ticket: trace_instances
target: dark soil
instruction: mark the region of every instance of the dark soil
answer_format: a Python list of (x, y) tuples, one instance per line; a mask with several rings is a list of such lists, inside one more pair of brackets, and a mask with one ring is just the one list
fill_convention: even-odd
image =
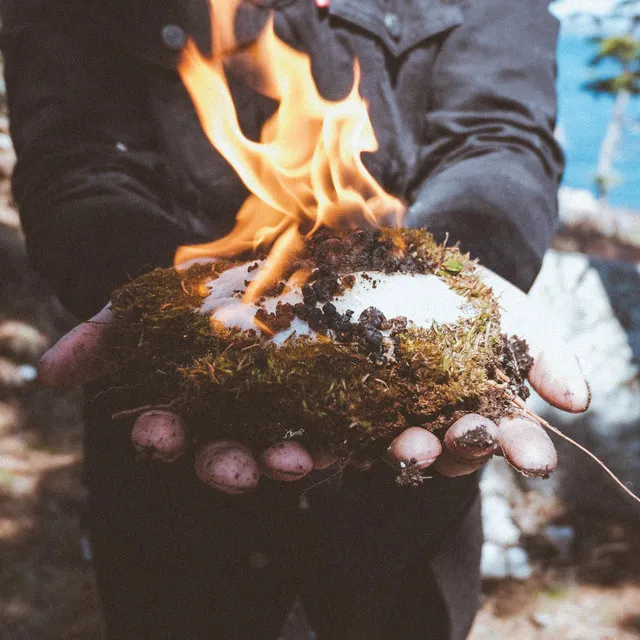
[(510, 337), (503, 335), (502, 340), (502, 351), (500, 359), (500, 368), (510, 380), (509, 386), (512, 392), (525, 400), (529, 397), (530, 392), (526, 384), (526, 380), (533, 363), (526, 340), (514, 335)]

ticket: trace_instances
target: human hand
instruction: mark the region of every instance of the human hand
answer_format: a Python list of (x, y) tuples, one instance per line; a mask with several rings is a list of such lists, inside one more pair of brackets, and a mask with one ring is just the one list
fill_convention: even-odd
[[(421, 469), (432, 466), (442, 475), (451, 477), (469, 474), (483, 466), (494, 454), (503, 455), (510, 464), (525, 475), (548, 476), (557, 466), (557, 454), (553, 444), (542, 425), (531, 415), (514, 408), (513, 415), (496, 423), (475, 413), (466, 415), (453, 424), (446, 433), (443, 444), (433, 433), (418, 427), (407, 429), (392, 442), (387, 453), (387, 461), (397, 467), (412, 463), (414, 468)], [(550, 405), (568, 412), (577, 413), (585, 411), (590, 404), (590, 392), (575, 356), (564, 342), (556, 334), (552, 318), (530, 300), (528, 296), (516, 287), (488, 269), (479, 265), (479, 275), (492, 289), (499, 301), (502, 312), (502, 331), (508, 335), (516, 335), (527, 340), (534, 363), (527, 378), (534, 390)]]
[[(268, 448), (257, 456), (245, 445), (240, 442), (221, 440), (208, 443), (198, 449), (195, 456), (195, 469), (198, 476), (205, 483), (225, 493), (243, 493), (256, 487), (261, 473), (275, 480), (289, 481), (298, 480), (315, 468), (323, 468), (336, 460), (319, 455), (313, 456), (295, 441), (284, 441)], [(115, 319), (107, 305), (99, 313), (70, 331), (42, 356), (38, 371), (40, 384), (55, 388), (66, 389), (98, 379), (118, 365), (108, 360), (105, 336)], [(187, 431), (181, 418), (173, 412), (151, 408), (137, 417), (132, 430), (132, 443), (138, 455), (166, 462), (172, 462), (180, 457), (187, 448)]]
[[(528, 475), (548, 475), (557, 465), (557, 457), (553, 444), (540, 424), (521, 413), (517, 413), (497, 424), (482, 416), (470, 414), (457, 421), (446, 433), (443, 445), (437, 437), (425, 429), (414, 427), (407, 429), (391, 443), (386, 456), (388, 462), (400, 469), (409, 465), (418, 471), (432, 465), (444, 476), (464, 475), (477, 470), (495, 454), (502, 454), (515, 467)], [(589, 402), (589, 391), (575, 358), (543, 322), (544, 316), (520, 290), (487, 269), (480, 268), (481, 275), (499, 297), (503, 312), (502, 324), (505, 332), (523, 337), (528, 341), (535, 361), (528, 379), (537, 392), (553, 406), (576, 412), (585, 410)], [(256, 488), (261, 473), (274, 479), (288, 481), (302, 478), (313, 469), (325, 468), (338, 460), (335, 456), (312, 455), (295, 441), (284, 441), (270, 447), (257, 456), (241, 442), (212, 441), (197, 450), (195, 461), (196, 473), (203, 482), (227, 493), (240, 493)], [(99, 378), (113, 365), (105, 356), (105, 333), (114, 318), (107, 307), (90, 320), (76, 327), (43, 356), (38, 373), (43, 384), (56, 387), (69, 387)], [(153, 409), (139, 415), (132, 432), (133, 444), (140, 455), (169, 462), (178, 458), (186, 448), (185, 428), (178, 416), (168, 411)]]

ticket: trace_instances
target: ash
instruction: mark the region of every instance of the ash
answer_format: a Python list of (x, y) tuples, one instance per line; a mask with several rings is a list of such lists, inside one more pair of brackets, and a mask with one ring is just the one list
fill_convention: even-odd
[(210, 292), (199, 310), (228, 326), (248, 330), (264, 327), (273, 334), (270, 339), (280, 346), (292, 335), (314, 337), (326, 335), (339, 342), (361, 342), (376, 360), (389, 361), (394, 357), (393, 334), (411, 325), (421, 328), (429, 328), (435, 325), (454, 324), (461, 320), (473, 317), (474, 311), (463, 297), (451, 290), (444, 282), (434, 275), (362, 271), (330, 279), (322, 276), (300, 287), (283, 287), (278, 295), (260, 299), (257, 304), (244, 304), (241, 299), (248, 285), (259, 273), (254, 261), (225, 271), (218, 279), (208, 283)]
[(394, 360), (395, 336), (408, 326), (429, 329), (435, 325), (452, 325), (477, 314), (464, 297), (455, 292), (437, 275), (438, 265), (406, 247), (402, 248), (377, 230), (369, 229), (341, 233), (323, 229), (310, 239), (303, 253), (289, 265), (285, 278), (302, 268), (311, 274), (304, 285), (289, 286), (284, 280), (274, 285), (255, 304), (245, 304), (242, 299), (247, 287), (259, 274), (264, 262), (254, 260), (227, 270), (207, 285), (210, 291), (201, 307), (201, 312), (229, 327), (236, 327), (245, 331), (258, 329), (278, 346), (292, 336), (327, 336), (337, 342), (359, 343), (372, 358), (382, 364)]

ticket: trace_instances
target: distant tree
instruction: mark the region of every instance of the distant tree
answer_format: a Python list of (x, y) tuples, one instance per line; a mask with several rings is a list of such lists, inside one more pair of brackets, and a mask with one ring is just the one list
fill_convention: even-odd
[(599, 200), (605, 205), (610, 190), (615, 182), (614, 161), (626, 120), (626, 110), (631, 97), (640, 95), (640, 0), (619, 0), (615, 5), (610, 15), (595, 19), (599, 34), (589, 38), (596, 48), (596, 53), (589, 62), (590, 67), (597, 68), (607, 62), (609, 67), (613, 66), (614, 71), (597, 77), (583, 85), (583, 88), (595, 95), (607, 95), (614, 98), (614, 104), (611, 116), (599, 150), (597, 171), (595, 181)]

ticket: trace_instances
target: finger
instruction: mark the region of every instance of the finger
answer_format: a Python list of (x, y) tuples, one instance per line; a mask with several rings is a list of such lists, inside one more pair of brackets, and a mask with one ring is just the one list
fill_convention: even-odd
[(437, 458), (433, 464), (433, 468), (438, 471), (441, 475), (448, 477), (456, 477), (470, 474), (478, 470), (487, 462), (489, 458), (479, 461), (471, 462), (458, 459), (452, 456), (447, 450), (443, 450), (442, 454)]
[(588, 407), (591, 399), (590, 388), (581, 371), (578, 361), (571, 351), (563, 345), (556, 345), (543, 349), (535, 360), (528, 377), (530, 383), (543, 399), (551, 405), (562, 410), (574, 413), (584, 412)]
[(304, 447), (295, 441), (284, 441), (274, 445), (263, 451), (260, 457), (260, 465), (264, 474), (272, 479), (283, 481), (294, 481), (303, 477), (313, 470), (314, 464), (312, 457)]
[(442, 476), (453, 477), (471, 474), (484, 465), (496, 452), (499, 448), (499, 431), (497, 425), (492, 421), (478, 414), (467, 414), (455, 422), (445, 433), (443, 452), (436, 460), (433, 466)]
[(316, 470), (320, 470), (325, 469), (331, 466), (337, 462), (339, 458), (337, 455), (325, 453), (315, 451), (310, 453), (313, 463), (313, 468)]
[(483, 463), (492, 457), (499, 447), (500, 438), (498, 426), (492, 421), (478, 414), (467, 414), (455, 422), (447, 431), (444, 438), (445, 451), (452, 458), (464, 462), (469, 462), (474, 464), (478, 462)]
[(503, 311), (501, 321), (502, 329), (509, 335), (518, 335), (527, 341), (534, 364), (529, 375), (529, 381), (542, 398), (554, 407), (570, 412), (582, 412), (588, 408), (590, 401), (590, 391), (575, 355), (565, 342), (557, 337), (557, 327), (552, 314), (544, 312), (539, 303), (534, 304), (530, 298), (516, 287), (488, 269), (479, 266), (479, 273), (485, 283), (491, 286), (498, 298)]
[(41, 358), (38, 369), (38, 379), (43, 386), (65, 389), (97, 379), (109, 369), (111, 364), (105, 356), (105, 334), (113, 320), (110, 308), (106, 307), (88, 321), (77, 326), (64, 336), (50, 349)]
[(517, 416), (510, 418), (506, 418), (500, 421), (498, 425), (501, 445), (504, 457), (511, 465), (526, 476), (532, 476), (547, 477), (554, 471), (557, 465), (557, 453), (551, 440), (542, 426), (528, 417)]
[(198, 478), (205, 484), (222, 492), (230, 494), (241, 494), (253, 490), (258, 484), (260, 473), (259, 466), (248, 447), (234, 441), (214, 441), (203, 446), (196, 453), (194, 467)]
[(131, 437), (134, 448), (138, 456), (142, 458), (149, 458), (166, 462), (173, 462), (184, 454), (186, 447), (186, 431), (183, 423), (179, 416), (171, 412), (155, 410), (142, 413), (136, 420), (133, 427)]
[(431, 465), (442, 452), (442, 446), (439, 439), (432, 433), (425, 429), (418, 427), (410, 427), (393, 440), (387, 451), (386, 457), (389, 462), (396, 467), (403, 463), (410, 462), (416, 469), (422, 469)]

